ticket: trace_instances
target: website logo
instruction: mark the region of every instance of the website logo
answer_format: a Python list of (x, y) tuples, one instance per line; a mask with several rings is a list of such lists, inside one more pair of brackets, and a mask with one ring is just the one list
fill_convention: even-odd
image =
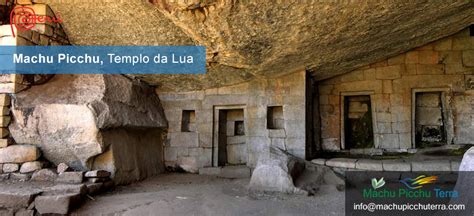
[(383, 187), (385, 184), (384, 178), (383, 177), (378, 180), (376, 178), (372, 178), (371, 180), (371, 184), (373, 188), (373, 189), (377, 189)]
[[(38, 23), (42, 24), (51, 23), (63, 23), (59, 15), (54, 17), (50, 17), (45, 15), (37, 15), (32, 7), (24, 6), (17, 6), (10, 12), (10, 24), (12, 32), (13, 37), (16, 37), (14, 29), (15, 27), (19, 31), (25, 31), (33, 29)], [(8, 2), (10, 0), (7, 0), (7, 4)]]
[(435, 182), (439, 178), (436, 176), (430, 176), (420, 175), (414, 179), (410, 178), (406, 178), (399, 181), (403, 184), (408, 188), (413, 190), (414, 189), (418, 189), (423, 187), (423, 185), (427, 184), (431, 184)]

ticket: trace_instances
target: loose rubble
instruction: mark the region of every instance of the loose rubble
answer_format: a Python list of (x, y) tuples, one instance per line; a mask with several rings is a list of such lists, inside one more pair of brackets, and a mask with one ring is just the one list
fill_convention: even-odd
[[(33, 174), (10, 173), (8, 178), (0, 178), (4, 184), (0, 184), (0, 210), (0, 215), (6, 214), (15, 215), (30, 215), (41, 214), (66, 215), (73, 209), (77, 208), (84, 202), (86, 198), (106, 191), (114, 186), (113, 182), (110, 178), (110, 173), (103, 170), (95, 170), (87, 172), (77, 171), (65, 171), (58, 174), (55, 169), (50, 168), (33, 171)], [(94, 183), (99, 179), (101, 183)], [(29, 180), (29, 182), (23, 182)]]

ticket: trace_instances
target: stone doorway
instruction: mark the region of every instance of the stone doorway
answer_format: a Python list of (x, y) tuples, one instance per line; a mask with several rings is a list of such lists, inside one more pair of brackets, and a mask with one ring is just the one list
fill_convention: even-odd
[(374, 148), (374, 140), (372, 120), (372, 113), (371, 100), (370, 95), (356, 95), (352, 96), (343, 96), (343, 120), (344, 128), (343, 132), (344, 140), (344, 149), (365, 148)]
[(214, 142), (214, 149), (213, 151), (214, 155), (213, 159), (214, 159), (213, 165), (216, 166), (241, 165), (246, 165), (248, 158), (248, 153), (244, 109), (239, 107), (220, 107), (215, 110), (217, 119), (215, 121), (217, 136), (216, 142)]
[(444, 110), (442, 96), (443, 98), (443, 92), (417, 92), (415, 95), (415, 145), (420, 148), (441, 146), (447, 144), (447, 138), (445, 129), (446, 125), (445, 116), (443, 110)]

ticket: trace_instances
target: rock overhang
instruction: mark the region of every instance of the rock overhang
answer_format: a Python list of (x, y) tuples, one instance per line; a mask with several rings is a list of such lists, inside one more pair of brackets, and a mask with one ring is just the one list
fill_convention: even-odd
[(201, 0), (187, 1), (156, 0), (152, 3), (142, 0), (133, 0), (112, 2), (102, 0), (91, 4), (87, 2), (52, 1), (46, 1), (63, 18), (65, 28), (72, 43), (79, 45), (203, 45), (207, 47), (208, 74), (204, 75), (141, 75), (135, 76), (148, 83), (170, 91), (183, 91), (204, 89), (231, 85), (263, 77), (272, 77), (308, 69), (319, 80), (342, 74), (378, 60), (393, 56), (457, 32), (474, 22), (474, 1), (434, 2), (417, 1), (403, 2), (351, 2), (313, 1), (302, 3), (281, 2)]

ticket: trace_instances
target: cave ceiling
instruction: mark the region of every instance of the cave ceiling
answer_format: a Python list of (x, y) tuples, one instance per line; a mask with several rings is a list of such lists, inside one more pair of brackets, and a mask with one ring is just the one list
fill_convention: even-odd
[(207, 47), (207, 75), (135, 75), (141, 80), (169, 91), (189, 91), (231, 85), (251, 80), (278, 76), (302, 70), (309, 70), (316, 79), (324, 79), (345, 73), (367, 64), (399, 54), (457, 32), (474, 23), (474, 1), (377, 1), (373, 0), (365, 1), (269, 1), (257, 0), (253, 1), (223, 0), (155, 0), (151, 3), (144, 0), (96, 0), (92, 1), (80, 0), (63, 1), (47, 0), (55, 12), (60, 14), (71, 42), (76, 45), (202, 45)]

